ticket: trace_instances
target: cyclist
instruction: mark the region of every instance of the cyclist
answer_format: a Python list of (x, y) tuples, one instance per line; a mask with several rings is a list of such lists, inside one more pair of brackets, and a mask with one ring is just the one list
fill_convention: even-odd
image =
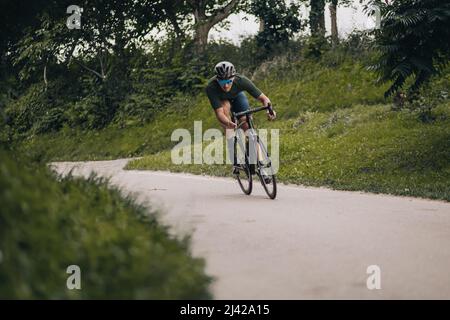
[[(266, 107), (271, 105), (270, 99), (246, 77), (237, 73), (233, 63), (226, 61), (221, 61), (215, 67), (215, 76), (209, 80), (206, 89), (206, 93), (213, 109), (220, 124), (224, 128), (230, 157), (233, 155), (234, 146), (233, 145), (233, 130), (228, 129), (235, 129), (238, 125), (230, 120), (230, 110), (235, 113), (245, 111), (249, 109), (249, 103), (244, 91), (246, 91), (253, 97), (258, 100)], [(242, 116), (238, 121), (243, 126), (241, 127), (245, 132), (249, 128), (246, 122), (246, 117)], [(267, 110), (267, 115), (269, 120), (274, 120), (276, 116), (275, 110), (271, 115)], [(237, 174), (238, 172), (237, 168), (234, 168), (232, 173)], [(230, 160), (233, 164), (233, 159)]]

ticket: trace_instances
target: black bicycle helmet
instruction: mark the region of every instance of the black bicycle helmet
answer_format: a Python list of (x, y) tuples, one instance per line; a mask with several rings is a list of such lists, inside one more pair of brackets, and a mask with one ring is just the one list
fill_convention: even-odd
[(236, 75), (236, 71), (234, 65), (231, 63), (227, 61), (221, 61), (223, 62), (219, 62), (215, 67), (215, 72), (218, 78), (221, 79), (227, 79), (231, 78)]

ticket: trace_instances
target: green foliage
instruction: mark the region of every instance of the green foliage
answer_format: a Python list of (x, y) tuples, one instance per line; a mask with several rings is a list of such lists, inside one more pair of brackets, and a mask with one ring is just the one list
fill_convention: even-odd
[(331, 47), (329, 42), (323, 45), (319, 48), (320, 52), (317, 56), (321, 57), (320, 61), (324, 64), (331, 66), (338, 66), (342, 63), (352, 60), (357, 61), (367, 66), (376, 57), (372, 50), (373, 40), (365, 31), (354, 31), (348, 35), (347, 38), (341, 40), (339, 44)]
[[(152, 153), (169, 147), (174, 144), (170, 139), (170, 134), (175, 127), (192, 127), (192, 119), (211, 107), (207, 105), (205, 101), (188, 96), (177, 96), (170, 107), (165, 111), (156, 113), (150, 122), (142, 126), (138, 126), (131, 124), (125, 124), (121, 126), (109, 126), (100, 130), (89, 130), (83, 131), (65, 126), (60, 132), (34, 136), (15, 144), (34, 161), (69, 160), (78, 160), (89, 159), (93, 160), (106, 159), (112, 159), (137, 156), (148, 153)], [(214, 126), (215, 118), (211, 112), (207, 118), (205, 125)]]
[(18, 75), (21, 81), (35, 80), (41, 75), (43, 81), (46, 76), (47, 70), (51, 64), (55, 64), (57, 54), (62, 54), (60, 45), (67, 33), (67, 28), (62, 21), (54, 22), (48, 14), (43, 14), (40, 18), (40, 25), (37, 29), (25, 34), (15, 46), (16, 49), (13, 55), (13, 60), (14, 66), (18, 67), (20, 71)]
[(20, 99), (11, 104), (6, 110), (6, 115), (8, 119), (8, 125), (14, 128), (17, 133), (20, 134), (28, 131), (35, 127), (39, 128), (40, 124), (40, 120), (45, 114), (48, 109), (50, 101), (49, 101), (48, 97), (44, 91), (44, 84), (36, 84), (31, 86), (24, 95), (20, 97)]
[(64, 120), (65, 115), (64, 114), (64, 110), (61, 108), (55, 107), (45, 112), (40, 121), (40, 122), (38, 126), (37, 125), (35, 131), (37, 134), (49, 132), (57, 131), (62, 127)]
[(324, 36), (313, 36), (309, 38), (308, 37), (306, 44), (306, 49), (305, 53), (306, 57), (318, 59), (319, 58), (326, 52), (330, 50), (331, 46), (330, 44)]
[(256, 40), (259, 47), (265, 50), (265, 52), (261, 52), (264, 56), (273, 55), (283, 50), (286, 44), (295, 34), (301, 30), (303, 26), (300, 17), (300, 6), (292, 2), (289, 6), (284, 2), (275, 0), (252, 0), (250, 7), (250, 13), (251, 13), (263, 21), (263, 28), (256, 36)]
[(76, 94), (76, 89), (71, 84), (71, 78), (58, 78), (49, 82), (47, 90), (43, 83), (32, 84), (18, 99), (13, 101), (6, 106), (5, 112), (7, 123), (13, 130), (14, 135), (16, 139), (31, 135), (57, 131), (67, 122), (70, 114), (69, 105), (67, 105), (67, 100), (71, 100)]
[[(87, 180), (70, 176), (63, 178), (57, 177), (42, 165), (30, 164), (23, 158), (0, 150), (0, 249), (0, 298), (5, 299), (198, 299), (212, 298), (207, 288), (211, 279), (204, 274), (204, 261), (190, 256), (188, 239), (178, 240), (169, 235), (168, 229), (158, 223), (156, 213), (136, 203), (130, 196), (124, 198), (119, 190), (108, 186), (107, 181), (92, 176)], [(67, 267), (74, 264), (81, 267), (82, 290), (69, 291), (66, 287)]]
[[(150, 54), (146, 56), (143, 51), (151, 40), (142, 38), (157, 26), (178, 17), (171, 4), (164, 1), (118, 1), (84, 0), (76, 4), (85, 9), (82, 15), (82, 29), (69, 30), (65, 23), (68, 16), (64, 15), (69, 2), (65, 1), (49, 1), (39, 7), (32, 6), (34, 16), (33, 22), (14, 43), (4, 44), (10, 50), (7, 71), (21, 79), (21, 85), (25, 90), (24, 97), (12, 103), (8, 99), (8, 113), (17, 133), (24, 137), (35, 134), (59, 130), (64, 124), (85, 129), (98, 129), (104, 127), (116, 117), (116, 122), (124, 123), (135, 116), (149, 115), (148, 102), (140, 103), (148, 95), (152, 101), (151, 106), (162, 106), (168, 103), (171, 97), (178, 88), (163, 77), (166, 70), (162, 70), (156, 79), (148, 78), (147, 88), (131, 83), (134, 79), (131, 70), (141, 67), (136, 61), (145, 56), (151, 59), (155, 57)], [(182, 79), (185, 91), (199, 85), (200, 80), (193, 77), (182, 78), (187, 71), (179, 67), (183, 64), (178, 60), (179, 64), (170, 62), (167, 66), (172, 71), (170, 79)], [(160, 71), (156, 63), (143, 68), (142, 74), (151, 69)], [(134, 106), (139, 110), (130, 114), (130, 119), (124, 119)], [(42, 84), (43, 88), (36, 93), (32, 86)], [(59, 83), (66, 87), (62, 90), (57, 89)], [(167, 51), (161, 53), (157, 59), (164, 56)], [(5, 95), (2, 91), (0, 98), (0, 103)], [(6, 24), (9, 28), (11, 21), (7, 20)], [(148, 87), (154, 90), (144, 92)], [(149, 120), (146, 116), (141, 121)], [(11, 5), (6, 7), (13, 9)]]
[[(168, 38), (146, 43), (152, 48), (147, 52), (142, 49), (132, 47), (124, 49), (121, 56), (102, 51), (91, 57), (74, 59), (69, 65), (50, 65), (48, 69), (48, 85), (38, 83), (29, 87), (19, 99), (8, 105), (7, 110), (9, 125), (14, 129), (16, 138), (25, 138), (35, 134), (57, 131), (65, 126), (87, 130), (104, 128), (111, 124), (121, 127), (128, 127), (132, 125), (144, 125), (152, 119), (156, 113), (168, 107), (176, 96), (185, 94), (192, 96), (201, 93), (207, 81), (213, 74), (212, 70), (217, 61), (228, 60), (233, 61), (240, 72), (251, 76), (254, 71), (259, 74), (264, 65), (271, 64), (270, 59), (261, 65), (261, 61), (267, 57), (256, 38), (244, 39), (241, 48), (225, 41), (211, 42), (202, 55), (196, 54), (191, 39)], [(273, 60), (286, 58), (290, 62), (286, 67), (274, 72), (289, 71), (292, 65), (295, 71), (302, 62), (303, 57), (310, 58), (305, 39), (283, 42), (283, 55)], [(352, 49), (355, 58), (367, 49), (359, 49), (347, 44), (348, 50), (342, 50), (342, 59), (329, 59), (331, 64), (337, 65), (342, 62)], [(327, 40), (323, 39), (324, 43), (318, 56), (325, 55), (324, 61), (337, 55), (332, 55)]]
[(432, 110), (440, 105), (450, 101), (449, 91), (450, 85), (450, 73), (447, 67), (447, 72), (441, 76), (432, 78), (430, 82), (426, 84), (416, 92), (407, 97), (404, 106), (405, 107), (418, 114), (420, 119), (425, 122), (431, 122), (437, 119), (435, 115), (434, 115)]
[(411, 76), (415, 80), (408, 89), (412, 92), (418, 89), (434, 75), (440, 73), (448, 62), (450, 55), (450, 10), (450, 2), (441, 0), (407, 0), (403, 1), (395, 1), (388, 5), (380, 1), (373, 1), (381, 8), (382, 18), (381, 30), (374, 32), (376, 36), (376, 46), (379, 51), (379, 56), (374, 68), (379, 73), (381, 81), (389, 81), (393, 82), (385, 94), (387, 96), (391, 95), (400, 89)]
[(7, 125), (6, 116), (4, 112), (3, 108), (0, 108), (0, 148), (7, 148), (11, 143), (11, 129), (9, 125)]
[(79, 127), (83, 129), (96, 129), (104, 127), (109, 116), (108, 113), (108, 109), (101, 97), (95, 95), (91, 95), (83, 98), (80, 100), (75, 102), (72, 108), (67, 111), (67, 117), (70, 125)]

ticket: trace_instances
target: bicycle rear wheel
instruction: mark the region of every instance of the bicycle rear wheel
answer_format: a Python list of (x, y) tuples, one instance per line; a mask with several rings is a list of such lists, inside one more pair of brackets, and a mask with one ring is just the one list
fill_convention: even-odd
[(256, 172), (264, 189), (266, 193), (270, 199), (275, 199), (277, 194), (277, 187), (276, 176), (273, 169), (271, 160), (269, 156), (266, 148), (258, 136), (257, 141), (260, 147), (261, 153), (262, 153), (259, 161), (257, 161), (257, 168)]

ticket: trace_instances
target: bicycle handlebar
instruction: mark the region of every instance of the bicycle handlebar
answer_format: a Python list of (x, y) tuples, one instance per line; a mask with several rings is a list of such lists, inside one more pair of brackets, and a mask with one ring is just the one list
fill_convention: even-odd
[(236, 118), (240, 117), (244, 115), (255, 113), (264, 110), (269, 110), (269, 112), (272, 116), (273, 114), (273, 109), (272, 105), (267, 105), (269, 106), (264, 106), (251, 109), (237, 113), (234, 113), (233, 111), (233, 116)]

